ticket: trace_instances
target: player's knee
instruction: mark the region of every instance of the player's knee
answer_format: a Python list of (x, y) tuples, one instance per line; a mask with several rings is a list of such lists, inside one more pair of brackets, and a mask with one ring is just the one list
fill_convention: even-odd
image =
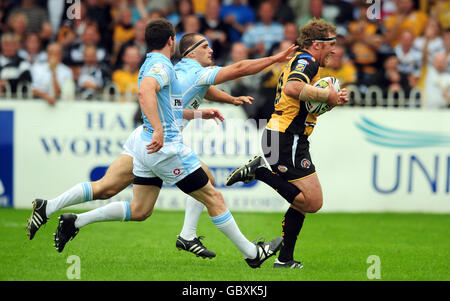
[(322, 207), (323, 203), (323, 199), (320, 197), (316, 197), (309, 203), (307, 211), (309, 213), (315, 213), (319, 211)]

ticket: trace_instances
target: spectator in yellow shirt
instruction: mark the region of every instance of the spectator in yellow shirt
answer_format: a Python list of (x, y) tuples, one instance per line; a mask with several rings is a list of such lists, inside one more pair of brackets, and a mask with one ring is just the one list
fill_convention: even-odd
[(121, 101), (134, 101), (136, 97), (139, 69), (142, 58), (139, 52), (138, 46), (133, 45), (129, 45), (125, 50), (123, 57), (123, 67), (113, 72), (112, 77), (113, 82), (118, 86), (121, 94), (126, 96), (128, 93), (132, 93), (134, 95), (132, 99), (128, 99), (122, 96)]
[(450, 29), (450, 1), (446, 0), (439, 0), (437, 1), (436, 1), (432, 8), (430, 13), (431, 17), (439, 22), (440, 27), (444, 30)]
[(113, 40), (114, 45), (113, 54), (117, 54), (120, 48), (124, 43), (128, 42), (133, 39), (135, 34), (134, 29), (132, 22), (132, 13), (130, 8), (124, 8), (119, 11), (118, 22), (114, 25)]
[(326, 67), (320, 70), (321, 77), (325, 77), (329, 76), (334, 77), (338, 79), (342, 87), (351, 84), (356, 84), (357, 80), (357, 70), (353, 63), (349, 60), (345, 58), (345, 48), (338, 45), (335, 50), (335, 54), (331, 56), (327, 63)]
[(394, 47), (398, 44), (400, 33), (406, 30), (410, 30), (414, 35), (415, 38), (423, 34), (428, 19), (428, 15), (420, 11), (414, 10), (414, 4), (413, 0), (397, 0), (397, 12), (387, 18), (384, 23), (386, 29), (385, 38), (387, 43)]
[(349, 48), (350, 53), (358, 73), (358, 84), (367, 85), (371, 78), (376, 73), (379, 61), (379, 47), (383, 44), (383, 40), (380, 27), (377, 23), (369, 19), (368, 11), (370, 8), (371, 4), (365, 2), (361, 2), (358, 4), (359, 18), (353, 21), (348, 24), (348, 34), (345, 41)]

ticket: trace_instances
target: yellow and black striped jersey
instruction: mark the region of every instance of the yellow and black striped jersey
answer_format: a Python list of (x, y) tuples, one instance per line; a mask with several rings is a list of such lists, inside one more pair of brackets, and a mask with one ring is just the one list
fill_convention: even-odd
[(312, 132), (317, 120), (317, 115), (308, 112), (306, 108), (305, 102), (289, 96), (284, 93), (284, 88), (287, 82), (293, 80), (302, 81), (311, 85), (315, 82), (320, 79), (319, 70), (319, 63), (311, 54), (304, 50), (300, 50), (296, 54), (285, 67), (279, 78), (277, 88), (274, 106), (274, 110), (268, 123), (267, 128), (278, 131), (309, 136)]

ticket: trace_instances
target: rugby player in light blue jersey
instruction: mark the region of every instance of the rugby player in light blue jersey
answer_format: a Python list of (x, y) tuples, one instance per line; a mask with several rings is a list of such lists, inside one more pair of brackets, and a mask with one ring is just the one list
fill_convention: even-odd
[[(258, 60), (246, 60), (229, 66), (223, 67), (212, 66), (213, 64), (212, 56), (213, 52), (207, 40), (202, 34), (196, 33), (191, 33), (183, 36), (179, 44), (179, 51), (182, 56), (181, 61), (176, 64), (175, 69), (180, 83), (183, 87), (183, 102), (186, 98), (188, 100), (183, 104), (184, 108), (193, 109), (197, 109), (202, 102), (204, 96), (212, 85), (219, 84), (229, 80), (233, 80), (242, 76), (256, 73), (260, 71), (271, 64), (270, 62), (283, 61), (296, 47), (293, 45), (287, 50), (272, 57)], [(193, 252), (201, 257), (212, 257), (216, 255), (209, 250), (199, 241), (196, 232), (198, 220), (203, 210), (204, 205), (188, 195), (186, 202), (185, 218), (182, 230), (176, 241), (176, 248)], [(202, 161), (202, 167), (208, 175), (212, 184), (214, 185), (214, 178), (206, 165)], [(185, 120), (184, 125), (189, 122)]]
[[(105, 200), (115, 196), (132, 183), (134, 176), (132, 172), (134, 155), (132, 148), (136, 136), (140, 135), (143, 129), (143, 124), (132, 132), (127, 139), (122, 153), (108, 168), (104, 176), (100, 179), (96, 181), (79, 183), (52, 199), (35, 199), (32, 203), (33, 208), (31, 216), (27, 222), (27, 235), (31, 241), (41, 226), (45, 224), (50, 216), (57, 211), (66, 207), (86, 202), (100, 199)], [(207, 91), (205, 98), (209, 100), (237, 105), (241, 105), (244, 103), (251, 103), (253, 98), (249, 96), (244, 96), (234, 97), (214, 87), (210, 87)], [(183, 115), (184, 121), (199, 115), (203, 119), (223, 119), (219, 111), (212, 109), (188, 111), (193, 105), (187, 105)], [(204, 257), (210, 257), (206, 252), (196, 253), (194, 254)], [(188, 99), (182, 99), (183, 104), (191, 104)], [(190, 243), (195, 244), (200, 243), (198, 239)], [(184, 97), (192, 97), (186, 93)], [(195, 99), (199, 99), (196, 95)]]
[(128, 220), (141, 221), (150, 216), (162, 185), (163, 181), (170, 185), (174, 184), (180, 189), (205, 205), (214, 225), (232, 241), (241, 253), (250, 267), (257, 268), (267, 259), (278, 251), (283, 241), (282, 237), (278, 237), (269, 242), (259, 242), (255, 244), (246, 239), (239, 229), (233, 217), (227, 208), (221, 193), (212, 186), (196, 154), (189, 148), (182, 143), (180, 127), (184, 115), (181, 100), (181, 87), (178, 83), (175, 72), (169, 58), (173, 55), (175, 47), (175, 31), (173, 25), (165, 19), (157, 19), (150, 22), (146, 28), (146, 40), (149, 53), (140, 71), (139, 79), (139, 100), (144, 120), (144, 129), (135, 139), (133, 147), (134, 154), (133, 163), (133, 199), (132, 203), (124, 202), (113, 202), (100, 208), (78, 215), (67, 213), (60, 216), (59, 223), (55, 236), (55, 247), (61, 252), (68, 241), (74, 238), (80, 228), (94, 222), (119, 220), (124, 221)]
[[(50, 215), (60, 209), (68, 206), (96, 199), (107, 199), (117, 194), (130, 184), (133, 180), (132, 165), (134, 154), (131, 149), (136, 136), (142, 131), (142, 126), (136, 129), (129, 137), (124, 146), (124, 152), (115, 160), (101, 179), (94, 182), (86, 182), (78, 184), (54, 199), (48, 200), (36, 199), (33, 203), (33, 211), (28, 223), (28, 236), (32, 239), (41, 225), (45, 223)], [(208, 84), (217, 83), (258, 72), (267, 66), (276, 62), (287, 60), (287, 52), (276, 57), (247, 61), (222, 68), (211, 73), (220, 77), (210, 77), (210, 81), (205, 83), (198, 77), (192, 77), (190, 81), (186, 80), (182, 82), (186, 87), (193, 86), (190, 90), (185, 87), (182, 100), (184, 108), (197, 109)], [(202, 67), (212, 64), (211, 56), (212, 50), (202, 42), (195, 47), (186, 55), (185, 64), (176, 65), (176, 72), (181, 71), (185, 65), (188, 69), (195, 59), (199, 64), (193, 63), (197, 68), (204, 69), (211, 74), (210, 69)], [(233, 97), (209, 85), (205, 97), (210, 100), (224, 102), (239, 105), (245, 102), (251, 103), (252, 98), (247, 96)], [(216, 255), (204, 247), (196, 237), (186, 243), (182, 248), (202, 257), (213, 257)], [(189, 40), (187, 34), (183, 47), (190, 47), (201, 39), (202, 35), (192, 35)], [(213, 110), (196, 111), (205, 119), (216, 118), (219, 114)], [(185, 220), (185, 224), (194, 226), (192, 232), (195, 236), (197, 221), (196, 214), (187, 214), (193, 218)], [(195, 210), (199, 215), (204, 206), (200, 203), (191, 199), (191, 204), (201, 204)], [(206, 168), (210, 181), (215, 182), (208, 169)], [(188, 91), (197, 91), (198, 95), (186, 93)], [(179, 78), (185, 77), (180, 73)], [(254, 68), (249, 68), (250, 64)]]

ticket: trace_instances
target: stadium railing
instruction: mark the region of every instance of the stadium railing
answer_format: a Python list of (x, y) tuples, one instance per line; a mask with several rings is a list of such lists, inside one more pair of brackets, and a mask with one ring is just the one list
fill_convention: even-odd
[[(350, 85), (345, 87), (348, 89), (349, 101), (345, 106), (358, 107), (378, 106), (387, 107), (412, 108), (422, 108), (422, 91), (414, 87), (409, 93), (408, 98), (405, 92), (401, 89), (397, 91), (390, 91), (384, 92), (380, 86), (373, 85), (366, 88), (365, 93), (362, 93), (360, 87), (354, 85)], [(135, 102), (137, 99), (137, 94), (132, 92), (131, 88), (124, 93), (120, 93), (120, 90), (117, 84), (113, 82), (109, 82), (98, 94), (97, 101), (126, 102)], [(20, 99), (29, 100), (34, 99), (32, 93), (32, 88), (30, 82), (22, 82), (18, 83), (16, 93), (13, 93), (10, 85), (7, 81), (4, 90), (0, 95), (0, 99)], [(80, 100), (80, 97), (73, 86), (68, 85), (67, 87), (62, 87), (62, 96), (59, 100), (69, 101)]]
[(403, 88), (396, 91), (388, 90), (386, 96), (382, 95), (385, 93), (381, 87), (373, 85), (366, 88), (364, 95), (358, 86), (354, 85), (350, 85), (345, 88), (348, 90), (349, 102), (345, 105), (358, 107), (371, 106), (395, 107), (408, 108), (418, 108), (422, 107), (422, 91), (416, 88), (411, 89), (407, 98)]

